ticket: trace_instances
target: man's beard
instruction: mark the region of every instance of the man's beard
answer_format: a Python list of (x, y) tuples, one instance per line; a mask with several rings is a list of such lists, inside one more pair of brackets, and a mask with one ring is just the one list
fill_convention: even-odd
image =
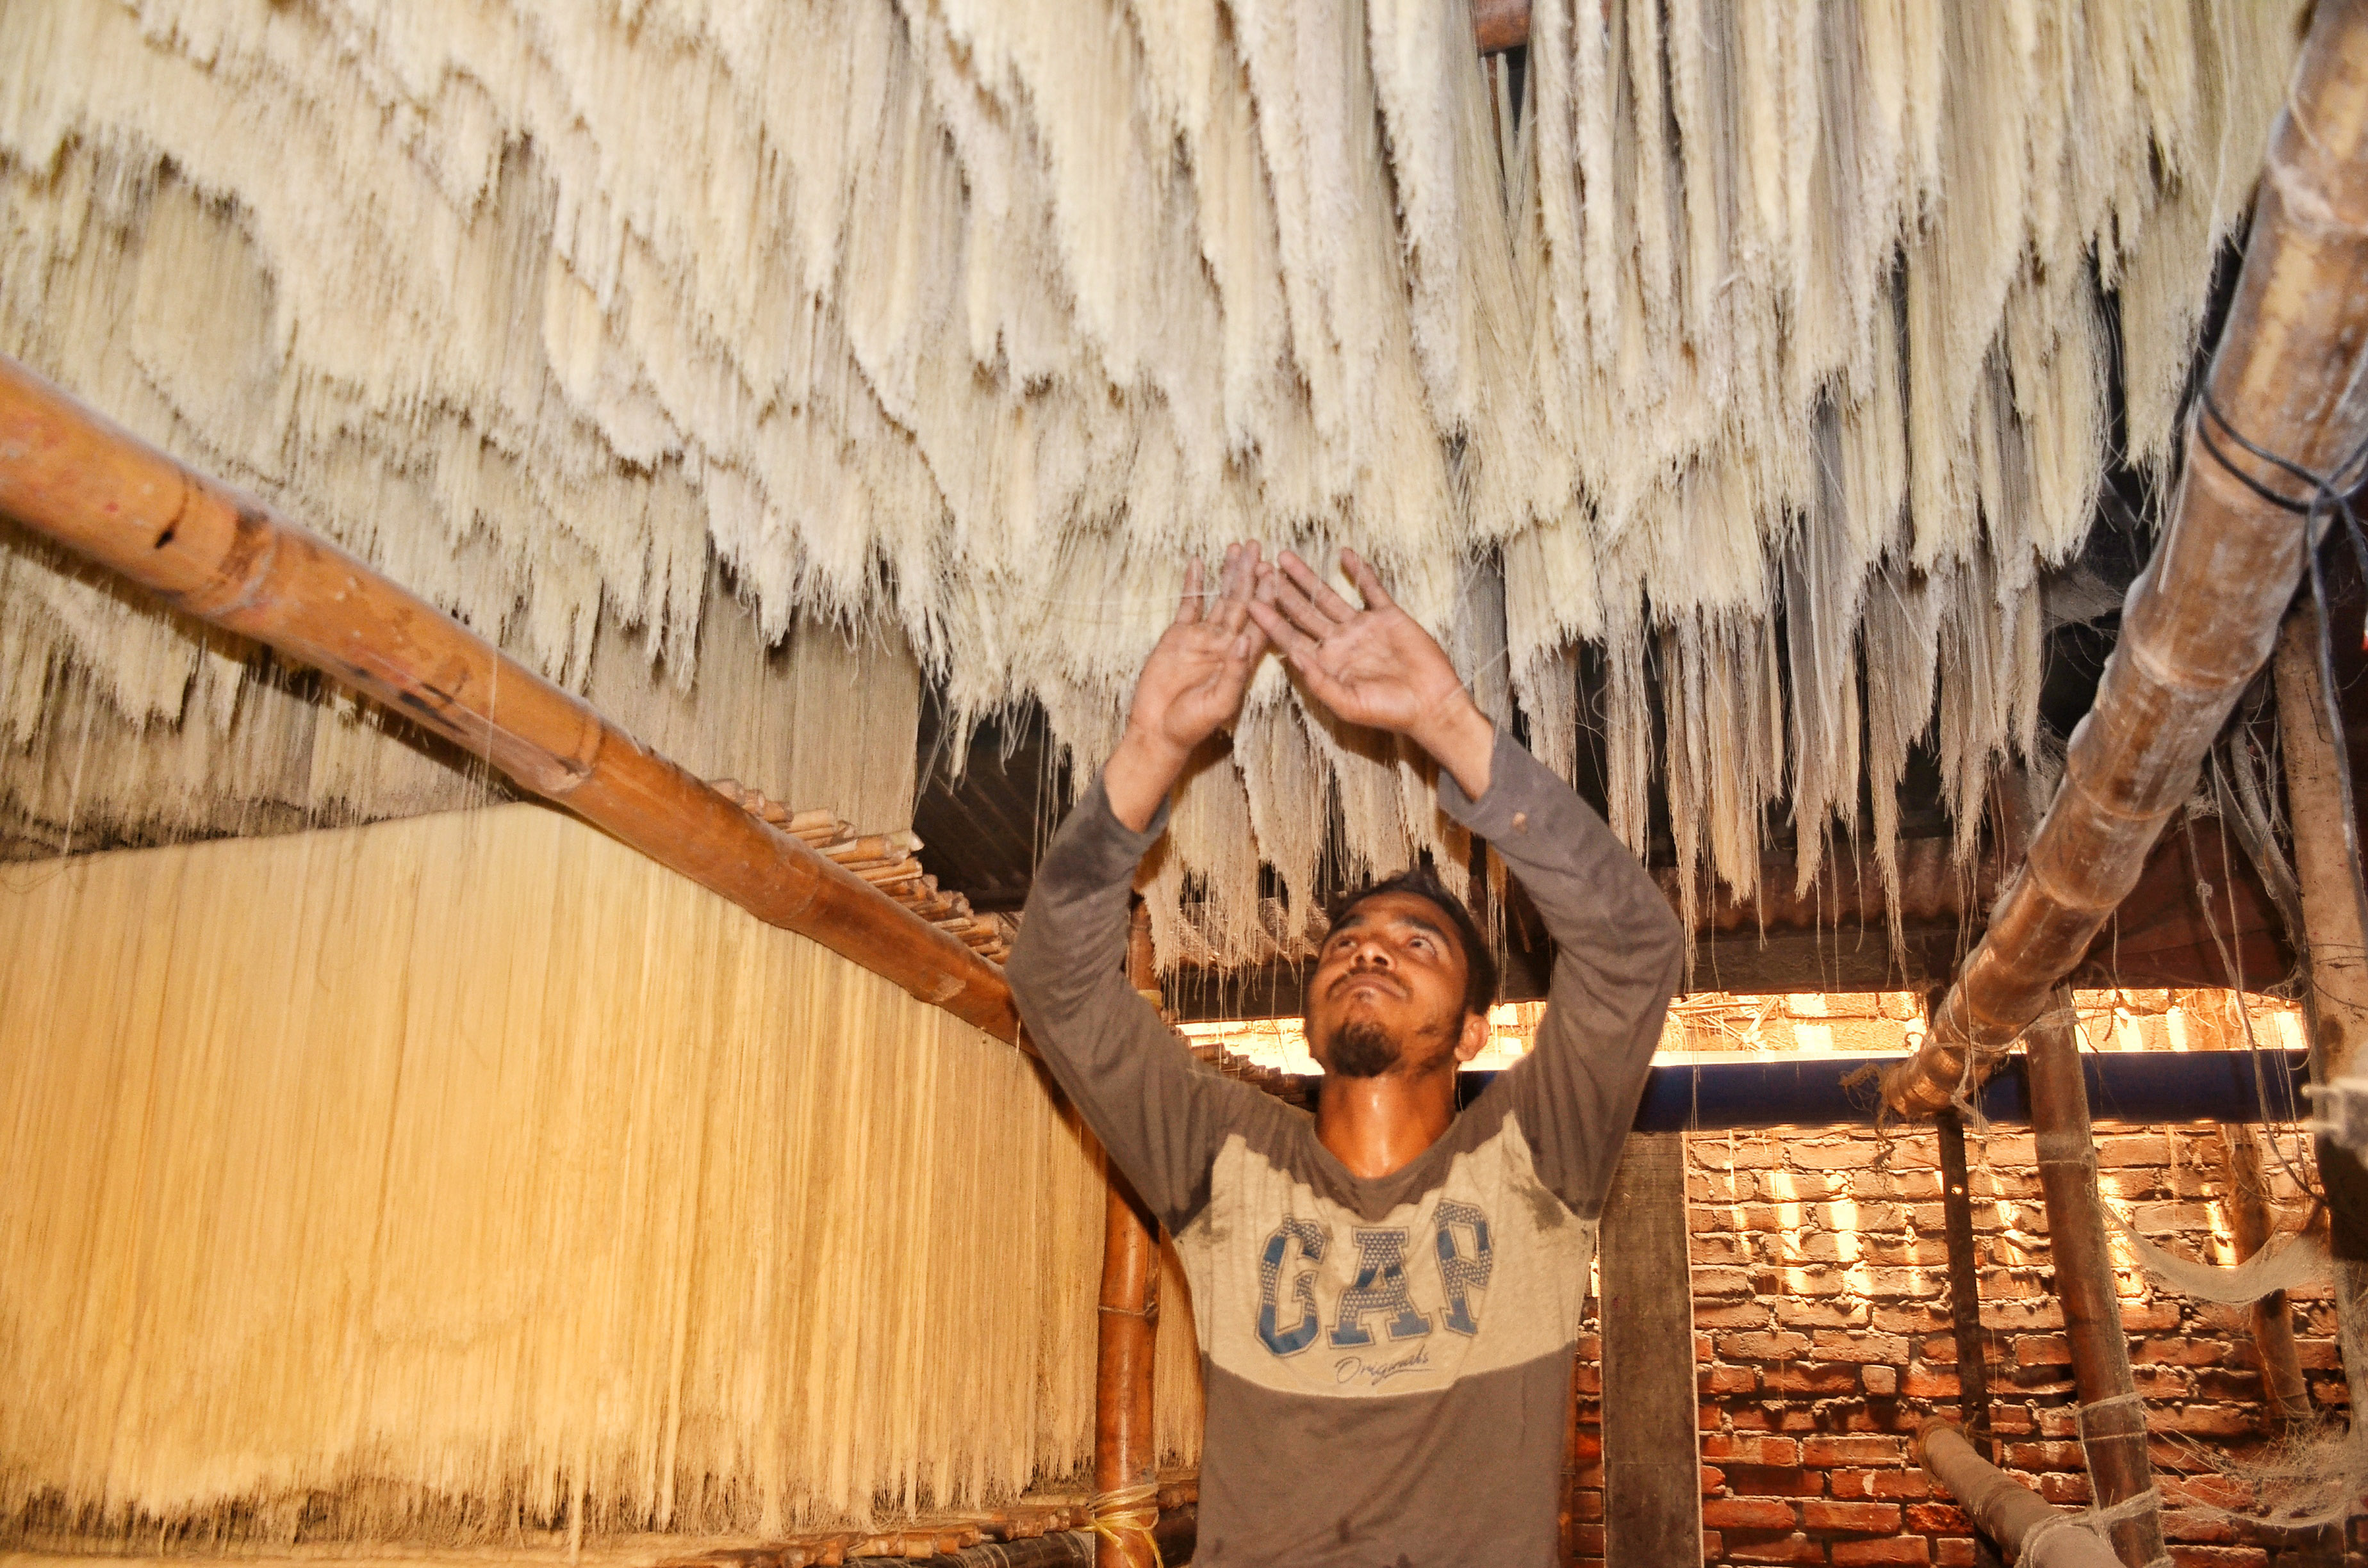
[(1369, 1017), (1357, 1017), (1343, 1023), (1331, 1042), (1329, 1071), (1346, 1078), (1372, 1078), (1383, 1075), (1400, 1064), (1401, 1046), (1397, 1038), (1379, 1021)]

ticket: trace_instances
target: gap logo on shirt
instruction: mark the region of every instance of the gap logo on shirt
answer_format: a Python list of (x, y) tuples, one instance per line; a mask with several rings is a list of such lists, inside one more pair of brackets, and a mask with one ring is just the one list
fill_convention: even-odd
[[(1441, 1199), (1426, 1234), (1406, 1227), (1351, 1227), (1353, 1276), (1330, 1301), (1319, 1301), (1320, 1268), (1336, 1239), (1324, 1226), (1304, 1217), (1286, 1217), (1266, 1239), (1260, 1255), (1258, 1337), (1275, 1357), (1294, 1357), (1321, 1340), (1334, 1350), (1365, 1350), (1378, 1344), (1426, 1340), (1438, 1327), (1469, 1338), (1479, 1332), (1478, 1292), (1486, 1290), (1494, 1264), (1488, 1216), (1474, 1204)], [(1417, 1306), (1409, 1282), (1408, 1268), (1434, 1269), (1442, 1308), (1435, 1313)], [(1424, 1364), (1417, 1356), (1381, 1365), (1383, 1374)]]

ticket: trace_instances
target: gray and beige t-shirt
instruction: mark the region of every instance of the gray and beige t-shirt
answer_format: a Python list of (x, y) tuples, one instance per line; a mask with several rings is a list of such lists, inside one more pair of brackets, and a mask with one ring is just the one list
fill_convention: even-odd
[(1593, 812), (1522, 749), (1500, 734), (1486, 796), (1473, 803), (1444, 776), (1439, 792), (1448, 812), (1495, 846), (1529, 892), (1558, 946), (1547, 1010), (1531, 1053), (1500, 1076), (1422, 1156), (1384, 1178), (1356, 1178), (1316, 1140), (1309, 1116), (1197, 1064), (1123, 976), (1127, 896), (1137, 861), (1165, 828), (1165, 812), (1139, 835), (1115, 820), (1099, 782), (1055, 837), (1039, 871), (1008, 971), (1029, 1033), (1128, 1179), (1170, 1231), (1190, 1283), (1207, 1396), (1197, 1564), (1399, 1568), (1554, 1562), (1573, 1355), (1603, 1199), (1682, 960), (1682, 931), (1652, 881)]

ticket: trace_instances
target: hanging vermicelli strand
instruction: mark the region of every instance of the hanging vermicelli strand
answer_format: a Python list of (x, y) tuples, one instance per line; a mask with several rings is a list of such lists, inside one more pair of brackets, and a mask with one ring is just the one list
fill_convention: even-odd
[[(16, 6), (0, 14), (0, 51), (22, 65), (0, 117), (0, 345), (153, 439), (305, 517), (507, 647), (700, 768), (818, 804), (762, 767), (796, 678), (766, 648), (845, 625), (941, 684), (956, 731), (1013, 701), (1040, 701), (1080, 784), (1114, 741), (1135, 669), (1171, 611), (1182, 560), (1247, 534), (1321, 562), (1353, 542), (1471, 669), (1500, 668), (1556, 766), (1577, 745), (1573, 646), (1601, 642), (1630, 726), (1644, 722), (1643, 649), (1686, 671), (1751, 649), (1780, 615), (1795, 708), (1704, 705), (1689, 744), (1754, 770), (1744, 788), (1679, 788), (1685, 858), (1752, 881), (1766, 780), (1796, 780), (1804, 845), (1855, 829), (1860, 770), (1873, 773), (1873, 854), (1892, 864), (1894, 741), (1939, 722), (1949, 808), (1968, 835), (1997, 761), (2035, 745), (2039, 573), (2079, 551), (2108, 458), (2160, 473), (2218, 247), (2242, 215), (2295, 46), (2298, 0), (1944, 6), (1818, 0), (1770, 13), (1684, 0), (1537, 1), (1522, 93), (1475, 57), (1459, 8), (1407, 0), (902, 7), (879, 0), (722, 12), (673, 0), (629, 8), (165, 0), (140, 6)], [(0, 551), (0, 816), (20, 855), (58, 845), (75, 738), (88, 733), (93, 809), (131, 842), (398, 814), (458, 803), (444, 767), (260, 663), (123, 602), (12, 538)], [(1245, 724), (1266, 749), (1201, 776), (1161, 894), (1208, 891), (1191, 937), (1163, 912), (1163, 962), (1263, 960), (1303, 936), (1262, 915), (1260, 866), (1302, 887), (1307, 794), (1278, 710), (1301, 724), (1316, 788), (1341, 803), (1347, 865), (1385, 867), (1448, 844), (1421, 776), (1338, 736), (1269, 675)], [(1886, 584), (1935, 606), (1954, 653), (1859, 756), (1855, 688)], [(1608, 759), (1621, 830), (1640, 846), (1659, 746), (1615, 733)], [(1502, 557), (1502, 608), (1471, 617), (1471, 566)], [(2108, 367), (2119, 351), (2127, 452), (2109, 453)], [(864, 700), (844, 693), (798, 736), (825, 736)]]
[[(81, 857), (0, 899), (0, 1531), (37, 1499), (98, 1537), (188, 1525), (241, 1532), (443, 1540), (568, 1527), (578, 1497), (587, 1539), (631, 1529), (740, 1531), (851, 1524), (924, 1506), (990, 1505), (1076, 1472), (1089, 1455), (1100, 1159), (1024, 1057), (806, 940), (768, 927), (565, 815), (522, 804), (354, 828)], [(1159, 1360), (1164, 1448), (1171, 1460), (1196, 1457), (1199, 1401), (1190, 1312), (1178, 1281)]]

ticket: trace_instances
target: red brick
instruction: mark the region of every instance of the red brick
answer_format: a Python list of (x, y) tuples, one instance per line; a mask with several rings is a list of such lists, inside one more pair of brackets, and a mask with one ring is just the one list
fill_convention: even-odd
[(1717, 1562), (1725, 1557), (1725, 1551), (1722, 1537), (1718, 1530), (1702, 1530), (1703, 1554), (1705, 1562)]
[(2060, 1335), (2026, 1335), (2016, 1337), (2014, 1344), (2014, 1363), (2021, 1367), (2069, 1365), (2072, 1359), (2067, 1337)]
[(1984, 1301), (1981, 1314), (1984, 1326), (1994, 1331), (2015, 1333), (2032, 1330), (2060, 1329), (2065, 1322), (2060, 1302), (2051, 1300), (2036, 1301)]
[(1975, 1547), (1972, 1538), (1943, 1538), (1935, 1543), (1933, 1562), (1940, 1568), (1972, 1568), (1976, 1562)]
[(1727, 1488), (1738, 1495), (1772, 1496), (1806, 1496), (1818, 1494), (1822, 1491), (1819, 1474), (1794, 1467), (1729, 1464), (1725, 1466)]
[(2157, 1482), (2162, 1491), (2166, 1504), (2175, 1507), (2185, 1505), (2195, 1505), (2231, 1509), (2247, 1508), (2256, 1501), (2253, 1487), (2237, 1478), (2214, 1473), (2192, 1476), (2157, 1476)]
[[(1861, 1328), (1869, 1323), (1869, 1308), (1863, 1304), (1828, 1300), (1798, 1300), (1787, 1297), (1774, 1302), (1776, 1322), (1789, 1327), (1827, 1328)], [(1698, 1310), (1696, 1316), (1699, 1324), (1701, 1315)]]
[(1714, 1305), (1698, 1304), (1693, 1314), (1696, 1329), (1765, 1329), (1771, 1322), (1771, 1312), (1768, 1302), (1726, 1302)]
[(1716, 1493), (1725, 1483), (1725, 1472), (1716, 1467), (1703, 1464), (1700, 1469), (1702, 1494), (1706, 1497)]
[(1780, 1531), (1790, 1532), (1801, 1525), (1793, 1504), (1776, 1499), (1730, 1497), (1707, 1499), (1702, 1504), (1702, 1523), (1724, 1529)]
[(1869, 1332), (1824, 1329), (1812, 1333), (1813, 1350), (1819, 1359), (1830, 1361), (1873, 1362), (1903, 1365), (1909, 1361), (1911, 1343), (1903, 1336)]
[(2265, 1568), (2270, 1562), (2269, 1553), (2261, 1548), (2244, 1546), (2174, 1546), (2169, 1549), (2169, 1556), (2177, 1568)]
[(1719, 1357), (1729, 1361), (1797, 1359), (1804, 1358), (1812, 1346), (1808, 1336), (1796, 1332), (1778, 1331), (1757, 1333), (1724, 1334), (1716, 1337), (1716, 1347)]
[(1864, 1270), (1866, 1282), (1861, 1292), (1872, 1298), (1927, 1299), (1945, 1289), (1945, 1273), (1939, 1269), (1896, 1267), (1876, 1267)]
[(1922, 1499), (1930, 1494), (1931, 1482), (1920, 1470), (1877, 1470), (1870, 1471), (1834, 1471), (1827, 1479), (1832, 1496), (1843, 1499)]
[(1853, 1363), (1788, 1363), (1769, 1369), (1762, 1375), (1763, 1386), (1769, 1392), (1828, 1396), (1857, 1392), (1860, 1387), (1859, 1367)]
[(2125, 1333), (2157, 1333), (2178, 1328), (2181, 1321), (2180, 1310), (2175, 1301), (2159, 1300), (2146, 1303), (2124, 1302), (2120, 1310)]
[(1805, 1171), (1855, 1170), (1872, 1166), (1882, 1152), (1879, 1144), (1861, 1137), (1850, 1137), (1839, 1140), (1790, 1140), (1784, 1145), (1786, 1164)]
[(1604, 1498), (1601, 1491), (1595, 1489), (1573, 1489), (1569, 1507), (1570, 1517), (1579, 1522), (1600, 1522), (1604, 1517)]
[(1691, 1270), (1693, 1294), (1697, 1297), (1750, 1297), (1754, 1292), (1754, 1277), (1739, 1267), (1695, 1267)]
[(1795, 1440), (1784, 1437), (1743, 1437), (1713, 1433), (1702, 1439), (1702, 1458), (1705, 1460), (1764, 1466), (1797, 1466), (1800, 1461), (1800, 1446)]
[(1774, 1140), (1736, 1141), (1734, 1144), (1701, 1140), (1689, 1140), (1695, 1165), (1716, 1171), (1775, 1168), (1781, 1162), (1782, 1150)]
[(1850, 1280), (1843, 1267), (1838, 1265), (1814, 1263), (1756, 1271), (1752, 1277), (1757, 1293), (1769, 1298), (1790, 1296), (1827, 1298), (1843, 1295), (1850, 1288)]
[(1864, 1533), (1896, 1532), (1902, 1517), (1900, 1506), (1890, 1503), (1834, 1501), (1812, 1499), (1804, 1504), (1803, 1523), (1809, 1529)]
[(1941, 1197), (1941, 1177), (1936, 1170), (1884, 1171), (1867, 1170), (1851, 1176), (1851, 1191), (1858, 1199), (1905, 1199), (1914, 1200), (1928, 1200)]
[(1758, 1386), (1758, 1373), (1748, 1368), (1714, 1366), (1701, 1373), (1697, 1385), (1705, 1396), (1746, 1394), (1755, 1392)]
[(2159, 1135), (2125, 1135), (2100, 1138), (2098, 1142), (2098, 1162), (2100, 1167), (2157, 1166), (2169, 1164), (2169, 1152), (2167, 1141)]
[(2167, 1541), (2192, 1543), (2230, 1543), (2237, 1540), (2236, 1530), (2224, 1517), (2207, 1510), (2185, 1509), (2163, 1509), (2159, 1516), (2161, 1529)]
[(1946, 1312), (1930, 1304), (1902, 1303), (1877, 1304), (1871, 1310), (1873, 1326), (1887, 1332), (1912, 1334), (1922, 1334), (1951, 1328), (1951, 1320)]
[(1738, 1265), (1749, 1261), (1753, 1255), (1747, 1240), (1737, 1236), (1708, 1233), (1697, 1233), (1689, 1239), (1690, 1261), (1694, 1265)]
[(1936, 1502), (1913, 1505), (1907, 1509), (1907, 1529), (1930, 1535), (1969, 1532), (1973, 1528), (1972, 1522), (1960, 1508), (1950, 1503)]
[(1727, 1557), (1733, 1562), (1758, 1563), (1821, 1564), (1827, 1562), (1825, 1545), (1797, 1532), (1782, 1536), (1744, 1534), (1724, 1530)]
[(1831, 1550), (1831, 1561), (1836, 1568), (1857, 1568), (1870, 1564), (1924, 1564), (1930, 1561), (1930, 1544), (1923, 1537), (1911, 1535), (1884, 1539), (1835, 1542)]
[(2149, 1430), (2180, 1432), (2192, 1436), (2234, 1437), (2249, 1434), (2257, 1428), (2256, 1417), (2240, 1409), (2226, 1405), (2190, 1403), (2181, 1408), (2149, 1410), (2147, 1423)]
[(1900, 1375), (1896, 1368), (1884, 1365), (1869, 1365), (1862, 1369), (1861, 1376), (1866, 1392), (1872, 1397), (1891, 1397), (1896, 1394)]
[(1961, 1384), (1954, 1371), (1941, 1372), (1917, 1366), (1910, 1369), (1904, 1381), (1903, 1391), (1908, 1397), (1922, 1399), (1954, 1399), (1961, 1393)]
[(2034, 1471), (2079, 1471), (2085, 1469), (2085, 1450), (2077, 1439), (2051, 1439), (2034, 1442), (2007, 1443), (2001, 1448), (2001, 1463), (2007, 1467)]
[(1898, 1439), (1874, 1437), (1839, 1437), (1809, 1438), (1803, 1446), (1803, 1463), (1811, 1467), (1844, 1467), (1876, 1464), (1899, 1464), (1905, 1460), (1905, 1446)]
[(2086, 1506), (2093, 1495), (2086, 1474), (2048, 1473), (2038, 1478), (2036, 1489), (2046, 1501), (2060, 1505)]
[(2148, 1338), (2133, 1349), (2131, 1358), (2134, 1364), (2157, 1364), (2190, 1367), (2216, 1366), (2225, 1360), (2231, 1346), (2226, 1340), (2197, 1338)]
[(1581, 1557), (1601, 1557), (1605, 1550), (1605, 1528), (1600, 1524), (1576, 1524), (1570, 1529), (1571, 1543)]

